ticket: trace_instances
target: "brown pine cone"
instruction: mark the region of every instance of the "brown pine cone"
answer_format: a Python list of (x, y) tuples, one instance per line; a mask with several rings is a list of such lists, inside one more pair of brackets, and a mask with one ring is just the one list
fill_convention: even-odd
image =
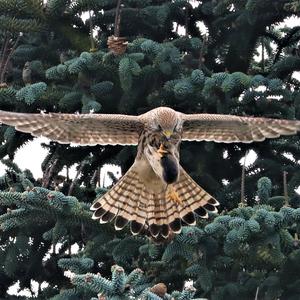
[(126, 49), (127, 49), (127, 45), (128, 43), (125, 37), (123, 37), (109, 36), (108, 39), (107, 44), (109, 49), (116, 55), (120, 55), (124, 53), (125, 53)]
[(164, 297), (167, 292), (167, 288), (165, 284), (163, 283), (159, 283), (150, 288), (150, 291), (158, 296), (162, 298), (164, 298)]

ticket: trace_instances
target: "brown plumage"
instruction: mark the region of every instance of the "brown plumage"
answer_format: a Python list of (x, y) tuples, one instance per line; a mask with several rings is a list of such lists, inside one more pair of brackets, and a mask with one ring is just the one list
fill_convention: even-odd
[(117, 231), (123, 229), (128, 223), (133, 234), (147, 231), (155, 238), (160, 236), (166, 238), (172, 233), (180, 233), (182, 222), (194, 226), (196, 214), (203, 218), (208, 216), (208, 212), (216, 212), (217, 201), (200, 187), (183, 169), (179, 163), (179, 148), (181, 141), (209, 141), (230, 143), (235, 142), (249, 143), (279, 136), (295, 134), (300, 128), (300, 121), (208, 114), (195, 114), (189, 115), (178, 112), (166, 107), (160, 107), (138, 116), (99, 114), (25, 114), (0, 111), (0, 122), (10, 125), (15, 126), (17, 130), (30, 133), (36, 136), (44, 136), (61, 143), (75, 143), (89, 145), (112, 145), (121, 144), (138, 145), (138, 152), (134, 164), (110, 191), (95, 201), (91, 208), (94, 212), (93, 217), (103, 223), (113, 221)]

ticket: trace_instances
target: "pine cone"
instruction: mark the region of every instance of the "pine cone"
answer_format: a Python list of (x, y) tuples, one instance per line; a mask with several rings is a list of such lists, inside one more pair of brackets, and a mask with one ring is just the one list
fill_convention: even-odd
[(0, 89), (4, 88), (2, 89), (7, 88), (8, 88), (8, 87), (7, 83), (0, 83)]
[(109, 36), (108, 39), (107, 43), (108, 47), (111, 51), (112, 52), (116, 55), (120, 55), (124, 53), (125, 53), (126, 49), (127, 49), (127, 45), (128, 43), (125, 37), (121, 37)]
[(151, 288), (150, 289), (151, 292), (162, 298), (164, 298), (164, 297), (167, 292), (167, 288), (165, 284), (163, 283), (159, 283), (155, 285)]

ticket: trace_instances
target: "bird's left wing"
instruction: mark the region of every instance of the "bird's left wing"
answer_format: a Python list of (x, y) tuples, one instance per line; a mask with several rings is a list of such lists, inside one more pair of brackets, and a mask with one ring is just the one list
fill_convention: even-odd
[(268, 138), (275, 138), (284, 135), (289, 135), (296, 134), (297, 131), (300, 131), (300, 121), (266, 118), (244, 117), (230, 115), (210, 114), (182, 114), (183, 126), (182, 140), (191, 141), (209, 141), (229, 143), (236, 142), (249, 143), (255, 141), (262, 141)]
[(143, 124), (137, 116), (122, 115), (114, 114), (84, 114), (40, 113), (36, 114), (28, 113), (19, 113), (0, 111), (0, 123), (13, 126), (18, 130), (23, 132), (30, 133), (34, 136), (43, 136), (55, 141), (62, 143), (74, 143), (86, 145), (94, 145), (98, 144), (103, 145), (136, 145), (138, 142), (139, 135), (143, 128)]

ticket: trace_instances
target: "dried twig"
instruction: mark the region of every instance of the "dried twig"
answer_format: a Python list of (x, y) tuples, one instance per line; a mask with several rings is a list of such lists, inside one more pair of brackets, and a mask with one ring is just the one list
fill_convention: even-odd
[(91, 11), (90, 9), (88, 10), (89, 14), (89, 19), (90, 35), (91, 48), (90, 51), (92, 52), (96, 51), (94, 38), (93, 37), (93, 23), (92, 18)]
[(120, 33), (120, 28), (121, 12), (121, 0), (118, 0), (117, 7), (116, 6), (116, 11), (114, 27), (114, 35), (115, 37), (119, 37)]
[(6, 33), (1, 47), (0, 66), (0, 73), (2, 73), (2, 67), (4, 63), (5, 58), (5, 54), (7, 50), (9, 39), (8, 41), (8, 36)]
[(69, 168), (70, 167), (66, 166), (66, 179), (68, 183), (70, 179), (69, 174)]
[(264, 37), (261, 37), (262, 53), (262, 70), (264, 73), (265, 69), (265, 57), (264, 53), (265, 49), (265, 42)]
[(86, 243), (88, 241), (87, 236), (86, 229), (83, 223), (81, 223), (81, 235), (82, 241)]
[(287, 187), (287, 176), (288, 172), (284, 171), (283, 174), (283, 180), (284, 194), (285, 202), (285, 206), (289, 206), (288, 190)]
[(247, 150), (245, 154), (244, 161), (242, 169), (241, 182), (241, 202), (240, 202), (242, 206), (246, 206), (245, 195), (245, 175), (246, 163), (246, 159), (249, 152), (249, 150)]
[(68, 252), (71, 257), (72, 252), (71, 249), (71, 235), (69, 231), (68, 238)]
[(78, 178), (83, 169), (84, 166), (86, 162), (84, 159), (80, 164), (80, 165), (76, 174), (73, 181), (72, 182), (69, 188), (68, 192), (68, 196), (70, 196), (72, 193), (75, 186), (76, 183), (77, 185), (78, 179)]
[(184, 8), (185, 10), (185, 37), (188, 37), (189, 33), (189, 7), (188, 5)]
[(9, 39), (7, 34), (6, 37), (5, 37), (1, 51), (0, 69), (0, 83), (4, 82), (1, 80), (2, 76), (1, 75), (4, 69), (5, 63), (5, 59), (9, 44)]
[(113, 172), (109, 171), (108, 170), (107, 174), (112, 181), (112, 184), (115, 185), (117, 183), (118, 179), (114, 174)]
[(201, 69), (204, 63), (204, 56), (206, 49), (208, 39), (206, 35), (204, 35), (202, 45), (200, 49), (199, 58), (199, 69)]
[(20, 39), (20, 35), (19, 35), (10, 51), (7, 58), (5, 63), (1, 71), (0, 77), (0, 81), (1, 83), (4, 82), (4, 78), (7, 67), (10, 60), (15, 50)]
[[(101, 187), (101, 183), (100, 178), (101, 180), (101, 169), (102, 168), (98, 167), (98, 187)], [(103, 185), (104, 187), (104, 184)]]
[(90, 182), (92, 186), (96, 186), (98, 181), (98, 170), (95, 170), (91, 179)]
[(256, 290), (255, 299), (253, 300), (258, 300), (259, 286), (258, 286)]
[(49, 166), (46, 170), (43, 175), (42, 186), (43, 187), (48, 188), (50, 184), (50, 183), (55, 171), (55, 168), (58, 162), (58, 159), (55, 159), (51, 166)]

